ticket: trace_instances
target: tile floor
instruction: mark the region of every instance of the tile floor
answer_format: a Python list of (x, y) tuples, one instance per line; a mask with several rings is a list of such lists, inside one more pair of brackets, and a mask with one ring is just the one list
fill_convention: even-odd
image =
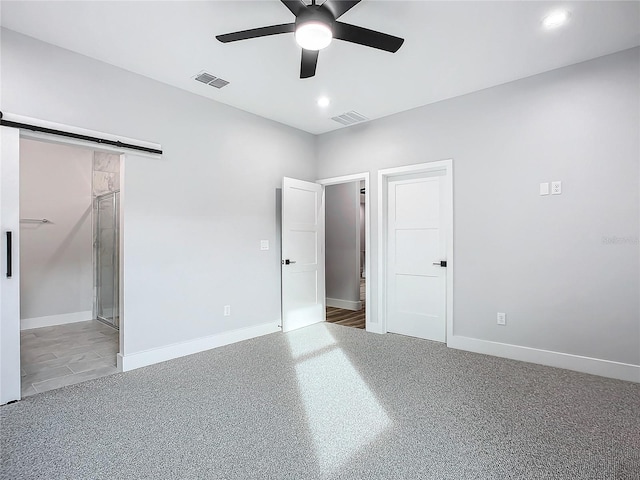
[(118, 331), (96, 320), (25, 330), (21, 331), (21, 353), (22, 397), (28, 396), (69, 385), (117, 373), (116, 362), (116, 355), (118, 351), (119, 333)]

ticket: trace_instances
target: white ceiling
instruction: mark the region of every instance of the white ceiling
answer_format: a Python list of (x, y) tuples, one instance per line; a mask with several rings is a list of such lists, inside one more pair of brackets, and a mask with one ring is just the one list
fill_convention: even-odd
[[(2, 26), (180, 88), (315, 134), (344, 127), (329, 118), (353, 110), (373, 120), (384, 116), (640, 45), (640, 2), (494, 1), (395, 1), (363, 0), (339, 20), (405, 38), (405, 44), (394, 54), (336, 40), (320, 53), (316, 77), (299, 80), (300, 52), (291, 33), (222, 45), (213, 37), (218, 34), (293, 21), (294, 17), (279, 0), (245, 1), (51, 1), (2, 1)], [(540, 19), (559, 6), (571, 10), (570, 22), (555, 30), (544, 30)], [(196, 82), (192, 77), (203, 69), (231, 83), (220, 90)], [(331, 98), (330, 106), (321, 110), (315, 103), (321, 94)]]

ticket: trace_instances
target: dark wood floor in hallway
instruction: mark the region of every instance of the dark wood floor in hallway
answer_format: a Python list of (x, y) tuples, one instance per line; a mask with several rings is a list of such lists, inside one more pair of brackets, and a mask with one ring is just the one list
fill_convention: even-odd
[(360, 329), (365, 329), (366, 308), (365, 289), (365, 280), (361, 278), (360, 291), (360, 298), (362, 302), (362, 309), (358, 311), (343, 309), (332, 307), (326, 307), (326, 321), (328, 322)]

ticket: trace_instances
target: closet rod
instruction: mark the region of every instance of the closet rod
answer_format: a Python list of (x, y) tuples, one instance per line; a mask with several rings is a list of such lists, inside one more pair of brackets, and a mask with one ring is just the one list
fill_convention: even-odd
[(41, 223), (45, 224), (46, 223), (50, 223), (50, 220), (46, 219), (47, 218), (39, 219), (28, 218), (24, 218), (19, 220), (21, 221), (19, 222), (28, 223)]

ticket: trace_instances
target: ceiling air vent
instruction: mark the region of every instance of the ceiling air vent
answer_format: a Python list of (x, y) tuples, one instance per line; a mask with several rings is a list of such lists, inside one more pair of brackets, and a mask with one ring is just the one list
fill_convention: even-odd
[(206, 72), (200, 72), (195, 78), (196, 81), (212, 86), (219, 89), (229, 84), (229, 82), (220, 78), (214, 76)]
[(360, 114), (354, 111), (351, 111), (338, 116), (332, 117), (332, 121), (333, 120), (344, 125), (351, 125), (362, 122), (368, 120), (367, 118)]

